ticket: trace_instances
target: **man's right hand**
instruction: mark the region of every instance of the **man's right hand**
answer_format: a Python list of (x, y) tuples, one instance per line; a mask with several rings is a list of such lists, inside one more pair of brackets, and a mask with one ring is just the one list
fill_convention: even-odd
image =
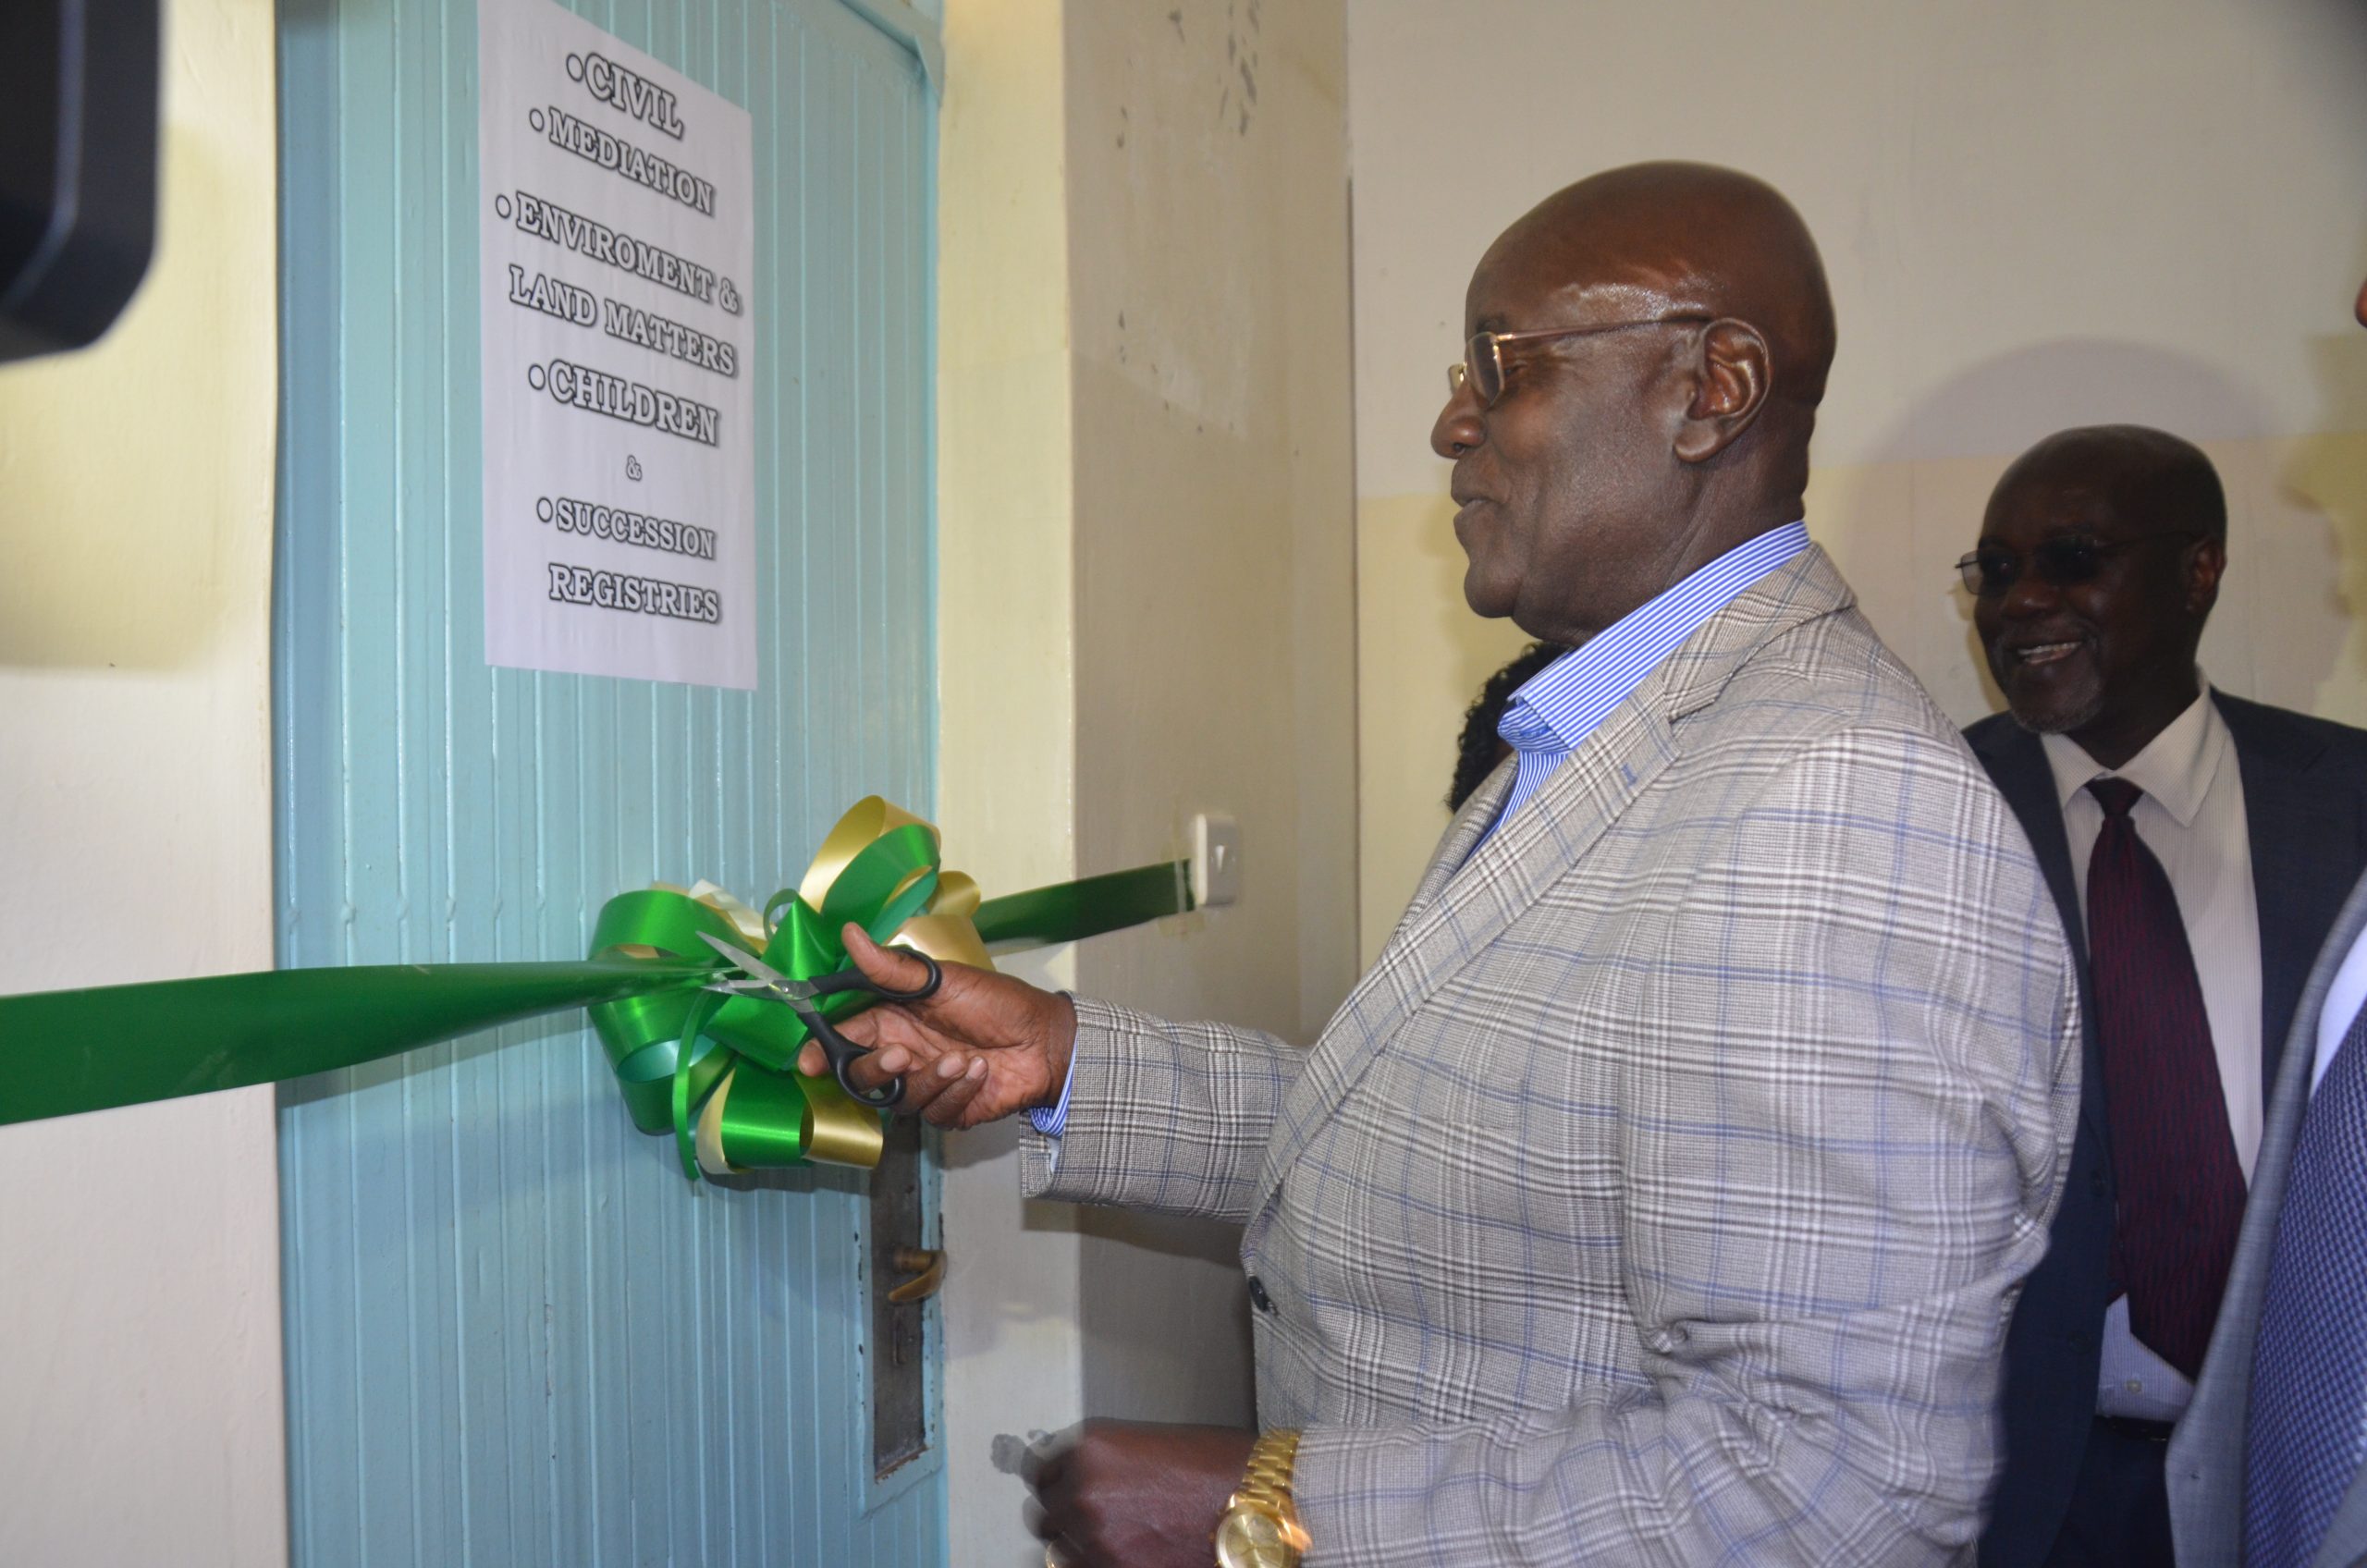
[[(914, 1003), (880, 1004), (837, 1023), (842, 1035), (871, 1051), (850, 1067), (849, 1075), (860, 1086), (872, 1088), (901, 1073), (906, 1082), (898, 1114), (921, 1114), (938, 1126), (962, 1130), (1057, 1102), (1067, 1081), (1076, 1020), (1069, 998), (1000, 974), (954, 963), (941, 963), (942, 982), (931, 997)], [(841, 934), (853, 966), (882, 985), (909, 991), (926, 980), (921, 962), (908, 954), (878, 946), (852, 923)], [(798, 1069), (811, 1077), (830, 1071), (819, 1046), (809, 1042), (799, 1054)]]

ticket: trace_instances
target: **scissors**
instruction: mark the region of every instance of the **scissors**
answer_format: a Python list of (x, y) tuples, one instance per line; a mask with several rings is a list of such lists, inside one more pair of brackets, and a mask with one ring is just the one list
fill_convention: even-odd
[(706, 932), (701, 937), (742, 973), (742, 977), (714, 982), (705, 989), (738, 996), (760, 997), (784, 1003), (799, 1015), (825, 1053), (838, 1084), (853, 1099), (874, 1109), (891, 1109), (902, 1099), (904, 1081), (901, 1074), (868, 1091), (858, 1086), (849, 1074), (852, 1063), (871, 1051), (843, 1036), (815, 1005), (821, 998), (858, 990), (889, 1001), (908, 1002), (925, 998), (936, 993), (942, 977), (940, 967), (928, 955), (908, 949), (898, 949), (922, 962), (928, 972), (925, 982), (914, 989), (898, 990), (876, 982), (852, 967), (807, 981), (791, 980), (747, 951)]

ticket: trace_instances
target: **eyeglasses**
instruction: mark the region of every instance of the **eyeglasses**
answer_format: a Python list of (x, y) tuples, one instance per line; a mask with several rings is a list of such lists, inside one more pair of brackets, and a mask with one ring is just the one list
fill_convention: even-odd
[(1663, 325), (1706, 324), (1717, 318), (1704, 314), (1683, 314), (1664, 317), (1511, 333), (1482, 331), (1468, 340), (1465, 361), (1447, 367), (1451, 394), (1459, 394), (1467, 386), (1476, 393), (1483, 409), (1492, 407), (1505, 392), (1505, 349), (1512, 347), (1567, 337)]
[[(2058, 535), (2042, 540), (2028, 553), (2027, 567), (2042, 582), (2058, 588), (2085, 584), (2099, 576), (2106, 557), (2121, 551), (2164, 541), (2191, 542), (2203, 536), (2198, 533), (2164, 533), (2121, 541), (2101, 541), (2087, 535)], [(1968, 553), (1956, 563), (1965, 588), (1978, 598), (2002, 598), (2021, 577), (2026, 564), (2023, 555), (1993, 545)]]

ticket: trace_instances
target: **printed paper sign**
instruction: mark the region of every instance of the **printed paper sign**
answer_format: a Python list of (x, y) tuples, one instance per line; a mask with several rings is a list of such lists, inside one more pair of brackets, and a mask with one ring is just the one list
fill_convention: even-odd
[(749, 114), (548, 0), (480, 0), (484, 545), (487, 658), (495, 665), (753, 689), (756, 683), (752, 131)]

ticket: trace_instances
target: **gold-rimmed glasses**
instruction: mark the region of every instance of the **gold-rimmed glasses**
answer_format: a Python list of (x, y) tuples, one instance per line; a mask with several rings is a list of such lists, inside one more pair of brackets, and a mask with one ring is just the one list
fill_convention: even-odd
[(1492, 407), (1503, 394), (1505, 384), (1505, 349), (1561, 338), (1671, 325), (1704, 325), (1717, 318), (1706, 314), (1689, 313), (1660, 317), (1516, 332), (1481, 331), (1467, 341), (1465, 361), (1447, 367), (1451, 393), (1459, 394), (1467, 385), (1478, 397), (1483, 409)]

